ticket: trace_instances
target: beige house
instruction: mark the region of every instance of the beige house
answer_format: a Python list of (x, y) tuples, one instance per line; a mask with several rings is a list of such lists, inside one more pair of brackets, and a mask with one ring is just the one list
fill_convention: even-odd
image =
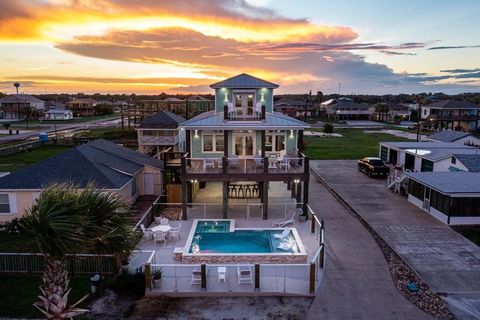
[(22, 216), (27, 208), (31, 206), (44, 187), (52, 183), (59, 183), (70, 182), (81, 188), (92, 182), (101, 190), (117, 192), (128, 204), (133, 204), (139, 196), (148, 195), (160, 195), (163, 190), (163, 162), (105, 140), (96, 140), (90, 143), (79, 146), (6, 176), (0, 179), (0, 223), (14, 219)]

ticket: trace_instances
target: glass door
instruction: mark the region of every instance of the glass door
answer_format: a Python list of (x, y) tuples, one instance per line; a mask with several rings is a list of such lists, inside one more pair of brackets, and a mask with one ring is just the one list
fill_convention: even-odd
[(235, 154), (239, 156), (240, 157), (252, 157), (255, 153), (255, 134), (253, 133), (241, 133), (237, 134), (234, 134), (234, 146)]
[(235, 108), (238, 116), (242, 117), (246, 117), (253, 116), (254, 98), (254, 93), (236, 93), (238, 94), (234, 94), (235, 100)]

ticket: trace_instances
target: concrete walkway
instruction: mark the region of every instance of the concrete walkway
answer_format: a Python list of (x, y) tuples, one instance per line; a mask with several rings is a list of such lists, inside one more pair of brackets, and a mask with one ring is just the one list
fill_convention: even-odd
[(343, 206), (320, 184), (312, 177), (310, 184), (310, 205), (325, 220), (327, 253), (325, 270), (319, 293), (313, 302), (309, 310), (307, 319), (431, 319), (431, 317), (419, 309), (400, 294), (394, 285), (386, 262), (381, 251), (370, 234), (356, 218), (349, 214)]
[[(406, 199), (391, 192), (385, 188), (385, 180), (369, 178), (357, 170), (356, 162), (349, 160), (338, 160), (336, 161), (311, 161), (311, 167), (355, 209), (394, 250), (417, 272), (433, 291), (444, 295), (450, 309), (458, 319), (480, 319), (480, 248), (470, 241), (417, 207), (409, 203)], [(315, 199), (314, 193), (310, 198)]]

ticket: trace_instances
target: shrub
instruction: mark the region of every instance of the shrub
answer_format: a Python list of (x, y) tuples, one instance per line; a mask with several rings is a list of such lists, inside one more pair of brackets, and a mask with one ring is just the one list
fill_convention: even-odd
[(324, 133), (333, 133), (334, 129), (332, 124), (329, 123), (325, 123), (323, 129)]
[(100, 115), (108, 115), (113, 113), (113, 107), (105, 104), (99, 104), (94, 107), (95, 114)]
[(145, 275), (143, 270), (138, 270), (133, 274), (128, 273), (125, 269), (121, 274), (114, 279), (110, 280), (107, 284), (108, 287), (116, 292), (117, 294), (127, 296), (140, 297), (144, 296), (146, 287), (145, 286)]

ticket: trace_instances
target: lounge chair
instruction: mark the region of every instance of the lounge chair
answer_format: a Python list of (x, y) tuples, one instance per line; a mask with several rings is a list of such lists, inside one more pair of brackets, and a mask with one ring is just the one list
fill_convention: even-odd
[(294, 220), (297, 213), (297, 211), (295, 210), (291, 210), (290, 212), (289, 210), (290, 216), (291, 217), (284, 220), (275, 222), (273, 222), (273, 227), (283, 228), (291, 224), (295, 224), (295, 220)]
[[(200, 266), (195, 266), (194, 270), (192, 272), (191, 285), (200, 285), (201, 283), (202, 278), (201, 275), (201, 270)], [(206, 268), (206, 274), (208, 274), (208, 268)]]
[(238, 284), (253, 284), (252, 277), (252, 270), (250, 266), (248, 265), (239, 265), (237, 266), (238, 280)]
[(286, 228), (283, 232), (282, 234), (275, 234), (272, 236), (276, 239), (283, 239), (289, 235), (290, 233), (290, 229), (288, 228)]
[(213, 169), (214, 167), (214, 160), (212, 159), (204, 159), (203, 162), (203, 168), (205, 172), (207, 168), (209, 168)]
[(149, 228), (147, 228), (143, 225), (145, 224), (140, 224), (140, 227), (143, 234), (144, 238), (148, 239), (152, 239), (153, 235), (153, 231)]
[(232, 155), (228, 160), (229, 168), (233, 169), (238, 168), (239, 168), (239, 160), (238, 155)]

